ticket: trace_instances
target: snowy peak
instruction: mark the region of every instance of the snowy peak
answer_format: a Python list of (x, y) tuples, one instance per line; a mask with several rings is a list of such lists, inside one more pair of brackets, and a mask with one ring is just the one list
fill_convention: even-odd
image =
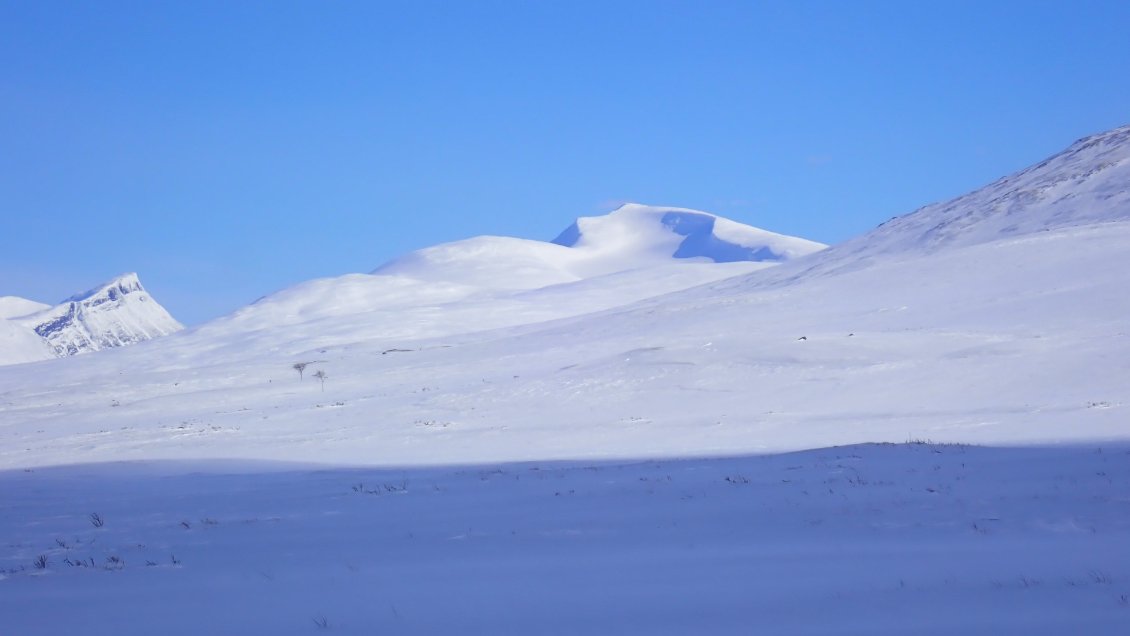
[(47, 343), (54, 354), (61, 357), (133, 344), (182, 330), (183, 326), (148, 294), (135, 273), (128, 273), (84, 293), (73, 296), (56, 306), (15, 320), (30, 328)]
[(931, 251), (941, 247), (969, 245), (1064, 227), (1130, 220), (1130, 125), (1081, 139), (1065, 150), (1031, 167), (953, 200), (927, 206), (907, 215), (893, 219), (871, 233), (849, 244), (854, 249), (866, 244), (868, 251), (879, 253), (919, 250)]
[(110, 281), (85, 292), (73, 295), (62, 302), (87, 302), (92, 306), (106, 302), (113, 302), (130, 293), (144, 293), (145, 291), (136, 273), (125, 273)]
[(653, 258), (700, 258), (718, 262), (753, 261), (784, 261), (821, 250), (825, 245), (803, 239), (777, 234), (739, 223), (708, 213), (684, 208), (658, 207), (629, 203), (604, 216), (580, 218), (556, 238), (553, 243), (592, 253), (632, 253)]
[(372, 273), (380, 275), (396, 275), (428, 281), (443, 281), (490, 289), (532, 289), (640, 269), (683, 263), (758, 262), (772, 264), (824, 249), (824, 244), (769, 232), (697, 210), (628, 204), (604, 216), (580, 218), (551, 242), (504, 237), (483, 236), (422, 249), (387, 263)]

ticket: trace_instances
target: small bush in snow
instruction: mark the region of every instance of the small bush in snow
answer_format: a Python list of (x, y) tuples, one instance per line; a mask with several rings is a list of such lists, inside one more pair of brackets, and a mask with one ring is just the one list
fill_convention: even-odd
[(305, 368), (309, 364), (306, 362), (300, 362), (293, 365), (292, 364), (292, 368), (298, 372), (300, 376), (300, 381), (302, 381)]

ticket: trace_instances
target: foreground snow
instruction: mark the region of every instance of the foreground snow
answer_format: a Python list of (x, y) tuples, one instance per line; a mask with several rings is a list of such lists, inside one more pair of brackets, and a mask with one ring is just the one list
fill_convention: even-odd
[(6, 547), (0, 559), (0, 614), (12, 634), (374, 634), (956, 634), (1123, 634), (1130, 611), (1130, 446), (1011, 449), (913, 443), (843, 447), (772, 456), (612, 463), (535, 463), (382, 470), (283, 465), (156, 463), (75, 466), (0, 474), (0, 532)]

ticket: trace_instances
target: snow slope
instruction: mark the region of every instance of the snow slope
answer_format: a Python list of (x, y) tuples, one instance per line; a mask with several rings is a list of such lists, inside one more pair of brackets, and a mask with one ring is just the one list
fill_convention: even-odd
[(0, 296), (0, 319), (7, 319), (14, 318), (34, 313), (50, 308), (50, 305), (14, 296)]
[(52, 357), (51, 350), (39, 336), (23, 325), (9, 319), (41, 311), (51, 306), (15, 296), (1, 296), (0, 301), (0, 364), (14, 364), (48, 359)]
[(935, 250), (947, 246), (968, 245), (1059, 228), (1130, 220), (1130, 125), (1079, 140), (1064, 151), (1019, 173), (1005, 177), (979, 190), (947, 202), (927, 206), (909, 215), (897, 218), (856, 242), (872, 251), (887, 252), (913, 249)]
[[(179, 331), (184, 327), (170, 316), (142, 286), (136, 274), (130, 272), (85, 293), (76, 295), (53, 307), (21, 299), (7, 300), (0, 308), (9, 316), (0, 348), (0, 364), (12, 364), (54, 356), (63, 357), (133, 344)], [(30, 345), (34, 337), (48, 345), (44, 347)]]
[(1062, 152), (1018, 173), (1004, 177), (980, 189), (952, 200), (926, 206), (912, 213), (892, 219), (871, 232), (833, 248), (806, 263), (804, 268), (819, 271), (842, 267), (855, 268), (865, 266), (875, 259), (911, 257), (937, 251), (997, 241), (1065, 228), (1130, 221), (1130, 125), (1081, 139)]
[[(702, 212), (675, 208), (660, 208), (632, 204), (601, 217), (579, 219), (572, 227), (585, 227), (585, 235), (569, 245), (508, 237), (482, 236), (419, 250), (388, 262), (372, 272), (311, 281), (272, 294), (247, 307), (201, 328), (195, 340), (205, 347), (246, 347), (251, 339), (263, 347), (307, 349), (374, 338), (394, 343), (408, 339), (443, 336), (532, 323), (595, 312), (776, 265), (797, 255), (824, 249), (822, 244), (768, 232)], [(692, 239), (704, 245), (712, 241), (722, 246), (692, 257), (679, 254)], [(693, 221), (698, 224), (693, 232), (684, 231)]]
[(23, 325), (10, 320), (0, 319), (0, 364), (14, 364), (44, 360), (54, 357), (48, 344), (34, 332)]

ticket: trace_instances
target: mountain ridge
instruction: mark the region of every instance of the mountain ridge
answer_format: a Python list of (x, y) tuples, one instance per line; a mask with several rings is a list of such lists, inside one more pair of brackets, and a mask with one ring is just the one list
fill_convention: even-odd
[(717, 283), (715, 289), (788, 285), (803, 279), (870, 267), (882, 261), (916, 258), (945, 250), (956, 249), (1073, 227), (1130, 221), (1130, 124), (1078, 139), (1062, 151), (962, 195), (926, 205), (883, 222), (870, 231), (805, 258), (785, 263), (781, 267)]
[(964, 245), (1073, 225), (1130, 220), (1130, 124), (1079, 139), (1062, 151), (1017, 172), (1007, 175), (969, 193), (947, 200), (927, 205), (883, 223), (874, 230), (845, 244), (869, 242), (873, 251), (884, 252), (913, 247), (929, 250), (948, 245)]
[[(39, 310), (5, 319), (6, 342), (0, 364), (8, 364), (76, 355), (135, 344), (179, 331), (184, 328), (145, 289), (136, 273), (130, 272), (116, 277), (85, 292), (75, 294), (53, 307), (37, 303)], [(39, 351), (21, 331), (27, 331), (45, 344), (41, 357), (36, 355)], [(9, 302), (8, 306), (33, 306), (25, 303)]]

